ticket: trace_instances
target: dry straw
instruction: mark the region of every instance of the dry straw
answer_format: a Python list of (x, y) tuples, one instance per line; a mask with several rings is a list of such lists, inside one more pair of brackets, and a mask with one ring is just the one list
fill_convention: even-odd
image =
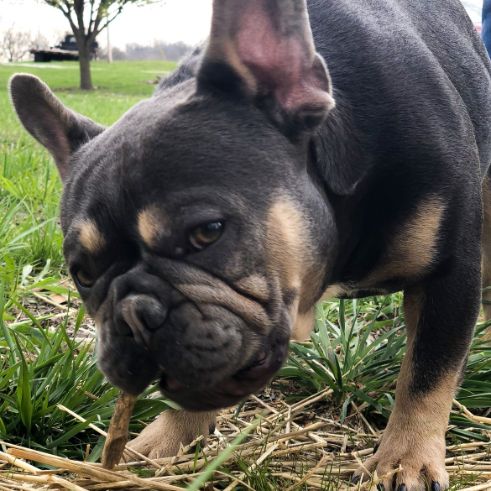
[[(0, 454), (0, 490), (43, 490), (61, 489), (78, 491), (107, 490), (151, 490), (174, 491), (184, 489), (227, 490), (254, 490), (250, 478), (265, 472), (286, 490), (346, 489), (359, 490), (375, 489), (380, 480), (378, 476), (373, 476), (372, 482), (354, 486), (349, 485), (351, 474), (364, 459), (373, 453), (373, 445), (381, 434), (356, 413), (344, 425), (328, 416), (324, 410), (331, 391), (326, 390), (291, 405), (281, 400), (267, 401), (252, 397), (237, 415), (230, 411), (220, 415), (218, 430), (209, 440), (207, 447), (199, 454), (190, 450), (196, 442), (185, 448), (176, 457), (152, 460), (143, 459), (108, 470), (97, 464), (70, 460), (3, 442)], [(484, 440), (449, 446), (446, 463), (456, 490), (469, 491), (491, 490), (491, 443), (485, 430), (475, 430), (481, 432)], [(489, 423), (489, 419), (474, 415), (466, 408), (455, 401), (454, 410), (474, 424)], [(83, 419), (71, 410), (63, 408), (75, 418)]]

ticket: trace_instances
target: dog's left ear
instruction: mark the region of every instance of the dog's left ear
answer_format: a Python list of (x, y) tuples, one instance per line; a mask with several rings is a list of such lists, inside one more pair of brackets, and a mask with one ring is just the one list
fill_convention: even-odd
[(198, 77), (199, 86), (231, 92), (239, 92), (252, 100), (267, 113), (283, 131), (290, 133), (314, 128), (321, 123), (335, 104), (332, 96), (330, 79), (325, 62), (320, 55), (316, 53), (305, 0), (214, 0), (211, 34)]
[(63, 182), (69, 176), (70, 172), (69, 166), (70, 156), (82, 145), (102, 132), (104, 128), (91, 120), (67, 108), (39, 78), (28, 74), (17, 74), (10, 79), (9, 88), (12, 101), (20, 121), (29, 133), (48, 149), (54, 158)]

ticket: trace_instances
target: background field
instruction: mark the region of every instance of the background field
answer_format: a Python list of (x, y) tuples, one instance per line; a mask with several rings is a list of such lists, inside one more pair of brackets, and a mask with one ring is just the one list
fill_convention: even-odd
[[(11, 66), (0, 65), (0, 436), (4, 449), (16, 445), (88, 463), (98, 461), (104, 439), (96, 429), (106, 429), (118, 391), (106, 384), (95, 366), (93, 351), (93, 329), (63, 268), (62, 239), (57, 219), (61, 183), (47, 153), (22, 131), (10, 107), (6, 87), (9, 76), (18, 71), (33, 73), (43, 78), (68, 106), (104, 124), (110, 124), (132, 105), (153, 92), (155, 78), (174, 68), (166, 62), (122, 62), (109, 65), (101, 62), (93, 64), (93, 77), (98, 89), (92, 93), (78, 92), (78, 65), (71, 63)], [(394, 385), (405, 344), (399, 294), (388, 297), (346, 302), (328, 302), (318, 307), (316, 332), (309, 343), (292, 345), (290, 360), (277, 379), (258, 397), (253, 397), (242, 406), (224, 413), (206, 451), (186, 449), (176, 462), (164, 461), (145, 467), (131, 466), (132, 475), (147, 479), (145, 485), (120, 480), (118, 489), (170, 489), (164, 486), (200, 486), (195, 479), (210, 480), (209, 489), (345, 489), (351, 472), (373, 449), (392, 407)], [(491, 479), (490, 449), (491, 364), (490, 349), (481, 336), (485, 326), (480, 323), (463, 385), (454, 408), (448, 440), (450, 447), (448, 463), (455, 490)], [(136, 432), (168, 406), (151, 388), (137, 406), (131, 429)], [(86, 480), (83, 468), (69, 478), (85, 489), (103, 489), (101, 482)], [(2, 468), (0, 455), (0, 485), (13, 477), (11, 468)], [(60, 468), (62, 463), (31, 454), (32, 460)], [(237, 436), (243, 428), (250, 432), (247, 437)], [(220, 459), (215, 468), (210, 462), (218, 454)], [(223, 453), (228, 441), (234, 443)]]

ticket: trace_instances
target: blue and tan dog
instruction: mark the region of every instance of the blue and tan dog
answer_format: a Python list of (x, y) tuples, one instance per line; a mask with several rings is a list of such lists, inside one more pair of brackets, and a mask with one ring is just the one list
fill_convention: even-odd
[[(158, 378), (164, 394), (184, 406), (186, 412), (166, 412), (132, 443), (136, 449), (151, 456), (169, 455), (212, 424), (216, 409), (234, 404), (265, 385), (283, 363), (292, 335), (305, 336), (313, 325), (313, 306), (325, 293), (348, 298), (404, 290), (408, 350), (397, 385), (395, 406), (377, 453), (365, 463), (365, 469), (383, 475), (400, 465), (402, 470), (384, 482), (386, 490), (444, 489), (449, 485), (445, 465), (445, 433), (453, 397), (461, 376), (480, 304), (482, 211), (491, 201), (485, 187), (491, 155), (491, 65), (459, 0), (215, 0), (210, 40), (160, 86), (151, 99), (141, 102), (107, 129), (65, 108), (38, 78), (19, 74), (11, 80), (12, 101), (25, 128), (53, 154), (65, 186), (61, 211), (66, 262), (87, 307), (98, 325), (98, 363), (111, 382), (134, 395)], [(484, 270), (489, 281), (491, 252), (490, 211), (485, 213)]]

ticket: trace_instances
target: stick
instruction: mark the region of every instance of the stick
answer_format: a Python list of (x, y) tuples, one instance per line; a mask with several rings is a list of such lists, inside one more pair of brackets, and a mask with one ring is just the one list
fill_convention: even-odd
[(128, 433), (129, 425), (134, 406), (136, 402), (136, 396), (130, 395), (122, 392), (117, 400), (114, 412), (110, 423), (106, 440), (102, 455), (102, 466), (107, 469), (113, 469), (121, 460), (128, 438)]

